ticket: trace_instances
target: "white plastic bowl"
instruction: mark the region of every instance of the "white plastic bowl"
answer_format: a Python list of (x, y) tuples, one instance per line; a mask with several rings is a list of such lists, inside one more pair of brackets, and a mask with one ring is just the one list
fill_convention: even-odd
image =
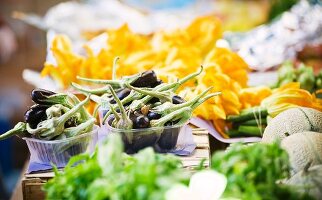
[(93, 131), (79, 135), (75, 137), (68, 138), (60, 140), (54, 140), (50, 141), (42, 140), (31, 138), (24, 137), (23, 140), (25, 140), (28, 146), (31, 156), (30, 160), (37, 163), (47, 165), (55, 164), (58, 167), (65, 167), (71, 157), (79, 154), (86, 153), (91, 153), (94, 151), (98, 138), (98, 126), (94, 126)]

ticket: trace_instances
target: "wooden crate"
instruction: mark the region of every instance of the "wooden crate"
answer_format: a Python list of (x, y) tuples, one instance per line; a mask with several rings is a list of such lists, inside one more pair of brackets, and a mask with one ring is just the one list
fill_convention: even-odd
[[(200, 164), (200, 161), (204, 160), (203, 165), (208, 168), (210, 164), (210, 154), (209, 139), (208, 132), (203, 129), (195, 128), (197, 129), (193, 129), (193, 137), (195, 142), (197, 146), (196, 150), (189, 156), (182, 156), (178, 157), (182, 160), (183, 168), (188, 170), (192, 170)], [(53, 172), (46, 172), (44, 173), (25, 174), (22, 178), (21, 183), (23, 199), (26, 200), (41, 200), (45, 198), (45, 194), (41, 189), (44, 184), (55, 175)], [(15, 199), (14, 197), (11, 199)]]

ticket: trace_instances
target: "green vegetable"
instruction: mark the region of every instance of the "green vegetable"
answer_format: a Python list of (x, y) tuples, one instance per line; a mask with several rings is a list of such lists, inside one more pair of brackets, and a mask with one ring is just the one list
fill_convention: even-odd
[(313, 91), (315, 84), (315, 78), (313, 70), (313, 68), (305, 66), (304, 64), (301, 64), (299, 68), (298, 67), (298, 72), (297, 81), (300, 82), (301, 88), (309, 91)]
[(254, 119), (250, 120), (239, 123), (236, 124), (240, 125), (253, 126), (263, 125), (267, 125), (267, 120), (266, 118), (262, 118), (260, 119), (256, 119), (258, 120)]
[(238, 131), (239, 133), (251, 136), (255, 136), (260, 137), (263, 135), (264, 129), (263, 127), (259, 126), (250, 126), (242, 125), (238, 127)]
[(278, 143), (268, 144), (257, 143), (249, 145), (233, 144), (225, 151), (221, 151), (214, 154), (212, 158), (212, 169), (213, 169), (225, 175), (228, 181), (226, 189), (222, 198), (254, 199), (311, 199), (306, 196), (304, 197), (298, 194), (294, 188), (278, 184), (277, 181), (289, 177), (289, 172), (290, 168), (287, 154), (284, 150), (280, 148)]
[[(148, 200), (160, 200), (165, 198), (165, 194), (174, 184), (187, 184), (189, 177), (187, 173), (182, 170), (180, 161), (177, 157), (170, 155), (155, 154), (151, 148), (146, 148), (133, 156), (129, 156), (123, 153), (121, 138), (117, 135), (110, 135), (106, 144), (104, 144), (97, 150), (93, 156), (83, 155), (73, 157), (69, 163), (63, 171), (55, 170), (55, 177), (47, 182), (44, 187), (47, 199), (66, 199), (77, 200), (88, 199), (99, 200), (103, 199), (118, 200), (137, 200), (141, 199)], [(76, 166), (72, 166), (80, 160), (85, 160)]]
[(38, 138), (49, 140), (59, 135), (63, 132), (65, 128), (64, 126), (66, 121), (79, 111), (83, 105), (84, 106), (89, 100), (90, 96), (87, 96), (87, 98), (59, 117), (53, 117), (44, 121), (43, 121), (38, 124), (36, 129), (31, 128), (28, 123), (26, 126), (27, 131), (31, 134), (36, 136)]
[(277, 88), (291, 82), (299, 82), (302, 89), (309, 90), (307, 91), (313, 92), (317, 90), (322, 88), (321, 86), (322, 80), (322, 72), (320, 72), (316, 77), (314, 74), (313, 68), (302, 63), (300, 64), (298, 68), (295, 67), (291, 61), (285, 61), (278, 70), (278, 79), (276, 83), (271, 87), (276, 88)]
[[(70, 109), (61, 104), (56, 104), (49, 107), (46, 111), (47, 119), (38, 123), (36, 128), (32, 128), (29, 123), (20, 122), (11, 130), (1, 135), (0, 136), (0, 140), (5, 139), (14, 135), (26, 134), (30, 134), (37, 138), (45, 140), (50, 140), (62, 134), (61, 138), (76, 135), (84, 132), (90, 130), (93, 126), (94, 121), (83, 107), (89, 100), (89, 95), (85, 100), (81, 102), (75, 97), (71, 97), (72, 101), (79, 103), (74, 105)], [(66, 122), (72, 118), (82, 124), (75, 127), (65, 129)], [(59, 100), (62, 96), (64, 95), (59, 95)], [(63, 99), (68, 99), (65, 95)], [(52, 100), (52, 96), (48, 98)], [(56, 97), (58, 95), (53, 95)], [(71, 102), (68, 100), (69, 104)]]
[(3, 140), (8, 138), (14, 135), (17, 135), (22, 134), (26, 132), (26, 123), (20, 122), (18, 122), (14, 127), (14, 128), (1, 135), (0, 136), (0, 140)]
[(192, 100), (192, 102), (188, 103), (187, 101), (188, 105), (180, 106), (184, 104), (180, 104), (174, 105), (173, 106), (158, 112), (162, 112), (162, 117), (159, 119), (150, 121), (151, 127), (155, 127), (164, 126), (165, 123), (169, 121), (174, 121), (178, 120), (180, 121), (174, 125), (178, 126), (182, 125), (188, 121), (191, 117), (194, 109), (196, 108), (202, 103), (210, 98), (211, 98), (219, 94), (220, 93), (215, 93), (207, 95), (208, 96), (203, 97), (208, 90), (205, 90), (207, 91), (199, 95), (197, 101)]
[[(155, 95), (151, 96), (152, 95), (145, 95), (141, 93), (133, 91), (127, 96), (121, 100), (122, 105), (131, 102), (130, 108), (131, 110), (135, 110), (140, 108), (148, 103)], [(166, 91), (171, 92), (175, 92), (180, 86), (198, 75), (202, 72), (203, 68), (202, 65), (200, 69), (200, 70), (187, 76), (176, 82), (167, 84), (165, 83), (159, 85), (154, 88), (154, 92), (157, 92), (155, 93)], [(105, 115), (103, 119), (104, 124), (106, 120), (109, 115), (110, 115), (112, 111), (110, 109)], [(118, 108), (118, 104), (114, 106), (114, 110)], [(165, 95), (161, 94), (160, 98), (165, 97), (163, 96)]]
[[(126, 129), (132, 129), (133, 125), (133, 123), (127, 114), (124, 107), (121, 102), (119, 98), (117, 96), (115, 92), (112, 87), (113, 86), (109, 86), (109, 89), (120, 110), (121, 117), (120, 118), (116, 123), (116, 128), (128, 130)], [(117, 116), (115, 116), (116, 118), (117, 120)], [(113, 109), (114, 108), (110, 109), (113, 110)]]
[(262, 107), (253, 107), (253, 108), (242, 110), (240, 114), (238, 115), (230, 115), (227, 117), (227, 121), (232, 122), (241, 122), (256, 119), (263, 118), (267, 116), (268, 114), (268, 112), (266, 108)]

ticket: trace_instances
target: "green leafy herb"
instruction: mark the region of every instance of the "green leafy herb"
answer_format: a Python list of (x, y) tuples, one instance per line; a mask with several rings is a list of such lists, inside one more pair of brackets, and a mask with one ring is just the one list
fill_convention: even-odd
[(282, 149), (281, 149), (277, 143), (267, 144), (258, 143), (250, 145), (234, 144), (225, 151), (219, 152), (214, 155), (212, 159), (212, 168), (226, 176), (228, 181), (224, 196), (227, 197), (233, 197), (241, 199), (299, 199), (304, 198), (309, 199), (309, 197), (303, 197), (299, 196), (296, 190), (278, 183), (279, 180), (286, 178), (289, 176), (290, 167), (287, 153)]
[[(62, 173), (55, 169), (55, 177), (46, 183), (44, 189), (47, 195), (47, 199), (92, 199), (98, 200), (103, 199), (120, 200), (118, 199), (127, 200), (143, 200), (154, 199), (152, 200), (164, 199), (165, 192), (176, 184), (180, 183), (187, 184), (189, 176), (181, 168), (181, 163), (179, 159), (171, 155), (167, 155), (155, 154), (151, 148), (147, 148), (132, 156), (127, 155), (123, 153), (122, 144), (121, 139), (116, 135), (111, 135), (105, 144), (98, 148), (93, 156), (83, 155), (73, 157), (68, 165)], [(84, 161), (74, 166), (79, 160)]]

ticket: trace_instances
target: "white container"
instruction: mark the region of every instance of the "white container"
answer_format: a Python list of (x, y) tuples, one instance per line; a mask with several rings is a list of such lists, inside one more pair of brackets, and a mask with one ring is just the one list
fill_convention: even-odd
[(50, 165), (55, 164), (58, 168), (65, 167), (71, 157), (79, 154), (86, 153), (91, 153), (95, 150), (95, 146), (97, 142), (98, 138), (98, 126), (94, 126), (93, 131), (79, 135), (75, 137), (68, 138), (60, 140), (54, 140), (50, 141), (42, 140), (31, 138), (24, 137), (23, 140), (25, 140), (28, 146), (31, 156), (30, 160), (37, 163), (46, 165)]

